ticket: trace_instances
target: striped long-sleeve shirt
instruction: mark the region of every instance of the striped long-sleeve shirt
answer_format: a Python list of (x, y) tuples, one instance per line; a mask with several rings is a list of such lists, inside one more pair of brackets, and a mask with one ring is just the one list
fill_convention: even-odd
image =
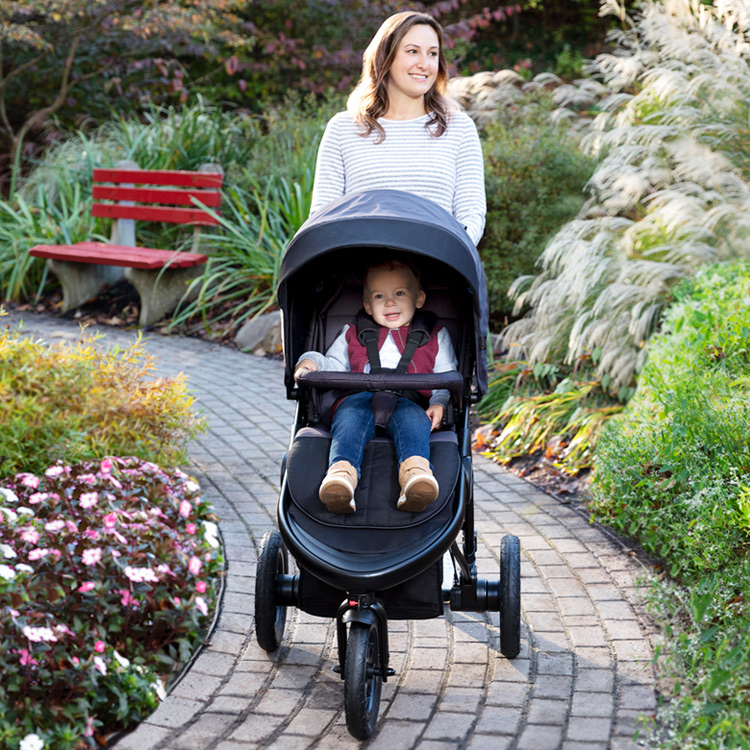
[(468, 115), (459, 111), (449, 112), (447, 129), (441, 137), (434, 137), (425, 126), (431, 115), (404, 121), (379, 119), (385, 131), (385, 140), (375, 144), (377, 132), (364, 137), (358, 134), (360, 128), (347, 112), (338, 113), (329, 121), (319, 147), (311, 209), (314, 213), (333, 200), (346, 194), (368, 189), (390, 188), (403, 190), (430, 199), (452, 214), (465, 228), (474, 243), (478, 243), (484, 231), (486, 206), (482, 149), (475, 125)]

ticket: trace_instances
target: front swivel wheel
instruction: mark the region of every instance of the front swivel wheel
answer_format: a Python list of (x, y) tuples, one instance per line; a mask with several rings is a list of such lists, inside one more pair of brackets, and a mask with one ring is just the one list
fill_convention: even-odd
[(382, 671), (378, 625), (353, 622), (350, 627), (347, 643), (344, 676), (344, 698), (347, 727), (352, 736), (361, 740), (369, 738), (374, 732), (378, 716), (382, 685)]

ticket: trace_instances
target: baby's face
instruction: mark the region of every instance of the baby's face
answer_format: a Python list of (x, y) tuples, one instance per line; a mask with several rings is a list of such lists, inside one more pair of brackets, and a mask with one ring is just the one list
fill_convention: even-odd
[(379, 325), (391, 329), (395, 329), (410, 323), (417, 309), (423, 306), (425, 299), (425, 293), (420, 289), (416, 280), (412, 274), (407, 271), (401, 269), (377, 271), (370, 274), (367, 279), (364, 296), (364, 306), (366, 311)]

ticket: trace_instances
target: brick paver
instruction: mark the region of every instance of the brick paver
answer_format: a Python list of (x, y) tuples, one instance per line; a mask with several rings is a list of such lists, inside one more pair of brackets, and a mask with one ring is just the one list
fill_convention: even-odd
[[(482, 457), (474, 457), (479, 575), (488, 578), (497, 577), (500, 538), (508, 532), (519, 536), (522, 549), (523, 644), (518, 658), (510, 662), (499, 654), (498, 614), (446, 613), (443, 619), (390, 623), (395, 676), (384, 685), (378, 731), (364, 746), (389, 750), (463, 748), (470, 750), (559, 750), (638, 747), (632, 738), (640, 714), (653, 715), (656, 705), (650, 624), (639, 607), (635, 582), (644, 571), (618, 542), (588, 522), (582, 515)], [(191, 446), (191, 469), (219, 514), (229, 570), (217, 628), (195, 663), (154, 714), (116, 744), (117, 750), (222, 750), (355, 748), (363, 745), (348, 735), (343, 714), (343, 683), (332, 670), (337, 661), (333, 622), (290, 609), (284, 643), (277, 653), (268, 655), (256, 645), (253, 629), (254, 570), (259, 542), (266, 530), (274, 528), (281, 458), (287, 447), (294, 405), (284, 397), (281, 363), (195, 340), (149, 335), (145, 340), (146, 349), (157, 357), (159, 374), (184, 372), (209, 425)], [(26, 314), (23, 329), (44, 339), (75, 338), (79, 332), (73, 322)], [(134, 333), (107, 328), (104, 343), (132, 342)]]

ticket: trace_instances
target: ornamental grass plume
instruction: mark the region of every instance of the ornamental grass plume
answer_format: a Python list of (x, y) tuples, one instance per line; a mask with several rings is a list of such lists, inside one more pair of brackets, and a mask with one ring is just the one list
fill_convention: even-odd
[(104, 745), (107, 733), (128, 727), (155, 708), (164, 693), (163, 682), (173, 668), (186, 662), (205, 634), (208, 615), (216, 596), (214, 584), (223, 565), (212, 508), (203, 500), (198, 484), (180, 470), (166, 472), (153, 463), (134, 458), (111, 458), (75, 465), (57, 463), (40, 474), (20, 473), (0, 488), (0, 604), (0, 747), (13, 750), (38, 746), (58, 750), (81, 748), (81, 737), (92, 737)]
[[(540, 260), (541, 271), (537, 276), (518, 279), (513, 288), (517, 314), (529, 309), (526, 316), (511, 324), (505, 333), (513, 354), (523, 352), (532, 362), (555, 361), (571, 364), (587, 353), (597, 351), (598, 373), (610, 375), (615, 386), (627, 386), (646, 361), (645, 343), (657, 327), (675, 284), (708, 263), (748, 255), (750, 228), (750, 143), (746, 137), (750, 108), (750, 16), (746, 1), (726, 0), (712, 7), (688, 0), (643, 3), (635, 20), (626, 15), (623, 4), (608, 0), (602, 4), (601, 14), (615, 13), (622, 25), (613, 35), (614, 52), (596, 57), (588, 72), (609, 91), (598, 103), (599, 112), (588, 124), (582, 147), (600, 160), (588, 187), (590, 197), (576, 219), (563, 227), (548, 244)], [(581, 100), (562, 87), (556, 94), (562, 106), (580, 107)]]

